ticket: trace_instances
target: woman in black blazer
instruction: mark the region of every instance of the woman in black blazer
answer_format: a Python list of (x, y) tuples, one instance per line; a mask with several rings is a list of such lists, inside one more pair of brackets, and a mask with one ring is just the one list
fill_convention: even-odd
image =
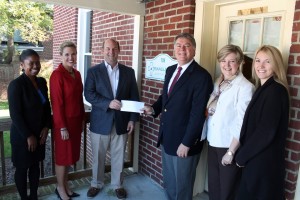
[(252, 74), (255, 78), (257, 89), (252, 98), (246, 111), (241, 131), (240, 140), (241, 146), (236, 155), (236, 164), (243, 168), (242, 173), (242, 177), (238, 193), (237, 200), (284, 200), (285, 154), (285, 143), (288, 130), (289, 114), (289, 101), (288, 86), (285, 69), (283, 63), (282, 56), (279, 50), (273, 46), (265, 45), (257, 49), (252, 67)]
[[(33, 49), (28, 49), (23, 51), (20, 57), (20, 65), (24, 73), (10, 83), (8, 89), (8, 97), (10, 116), (12, 120), (12, 123), (10, 131), (10, 138), (12, 149), (12, 162), (16, 169), (15, 174), (15, 183), (20, 196), (22, 200), (28, 199), (33, 200), (37, 200), (37, 191), (39, 183), (40, 170), (39, 167), (39, 161), (42, 161), (45, 157), (45, 143), (51, 124), (51, 114), (50, 105), (48, 97), (46, 81), (44, 78), (36, 77), (39, 72), (41, 67), (39, 55)], [(30, 197), (27, 196), (27, 173), (28, 175), (30, 190)]]

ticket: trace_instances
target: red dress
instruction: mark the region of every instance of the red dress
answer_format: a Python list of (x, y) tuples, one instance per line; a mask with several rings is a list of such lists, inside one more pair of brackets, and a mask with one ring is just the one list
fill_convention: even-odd
[[(57, 69), (55, 69), (51, 75), (50, 80), (50, 95), (53, 114), (53, 128), (54, 132), (55, 154), (55, 161), (57, 165), (67, 166), (73, 164), (79, 160), (82, 128), (82, 124), (84, 116), (83, 96), (83, 87), (80, 74), (76, 69), (74, 69), (75, 75), (75, 79), (71, 76), (67, 70), (60, 64)], [(60, 129), (66, 127), (69, 133), (69, 140), (62, 140), (61, 133)]]

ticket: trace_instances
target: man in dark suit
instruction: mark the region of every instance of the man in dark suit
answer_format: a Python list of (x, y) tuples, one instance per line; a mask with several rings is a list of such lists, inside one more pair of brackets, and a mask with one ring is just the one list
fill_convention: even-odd
[(196, 173), (196, 169), (200, 156), (204, 141), (200, 141), (201, 137), (203, 124), (205, 120), (205, 111), (207, 102), (210, 94), (213, 88), (213, 83), (210, 74), (196, 62), (194, 60), (196, 45), (194, 37), (187, 33), (182, 33), (175, 38), (174, 51), (178, 64), (168, 67), (166, 71), (165, 82), (163, 88), (163, 93), (153, 105), (144, 107), (144, 114), (156, 117), (161, 113), (160, 127), (157, 146), (162, 145), (163, 179), (167, 198), (171, 200), (192, 200), (193, 188)]
[(104, 176), (106, 152), (110, 145), (111, 161), (111, 184), (118, 198), (126, 198), (127, 192), (122, 186), (122, 175), (125, 150), (128, 134), (132, 133), (134, 129), (134, 124), (138, 119), (139, 115), (137, 113), (121, 112), (121, 100), (131, 100), (138, 101), (139, 99), (138, 89), (133, 69), (119, 63), (118, 62), (118, 55), (120, 51), (119, 43), (113, 39), (106, 39), (103, 44), (103, 48), (104, 62), (89, 69), (87, 75), (84, 92), (86, 100), (91, 103), (92, 107), (90, 122), (91, 141), (93, 157), (91, 186), (87, 193), (87, 197), (93, 197), (97, 195), (104, 185)]

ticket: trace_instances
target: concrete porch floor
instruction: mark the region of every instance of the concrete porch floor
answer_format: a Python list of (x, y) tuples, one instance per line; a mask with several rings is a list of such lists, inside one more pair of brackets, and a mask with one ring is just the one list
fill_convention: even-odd
[[(128, 196), (126, 199), (131, 200), (167, 200), (165, 196), (163, 188), (148, 177), (144, 175), (137, 173), (133, 173), (129, 171), (131, 170), (126, 170), (123, 186), (127, 190)], [(70, 187), (76, 192), (80, 194), (80, 197), (74, 198), (72, 199), (76, 200), (84, 200), (92, 198), (87, 198), (86, 194), (90, 185), (90, 177), (70, 181)], [(111, 200), (116, 200), (118, 199), (115, 195), (114, 191), (110, 187), (109, 181), (110, 179), (110, 173), (106, 173), (106, 185), (98, 195), (91, 199)], [(39, 187), (39, 200), (57, 200), (58, 198), (54, 192), (56, 184)], [(10, 194), (0, 197), (0, 200), (14, 200), (19, 199), (18, 194), (14, 193), (15, 194)], [(203, 193), (195, 196), (192, 200), (209, 200), (207, 193)]]

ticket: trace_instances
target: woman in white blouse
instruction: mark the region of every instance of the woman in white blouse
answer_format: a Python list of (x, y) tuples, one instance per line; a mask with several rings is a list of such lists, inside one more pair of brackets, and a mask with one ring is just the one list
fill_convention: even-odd
[(244, 56), (242, 51), (238, 46), (232, 45), (225, 45), (218, 53), (217, 57), (221, 71), (221, 76), (215, 81), (214, 90), (208, 102), (207, 109), (208, 113), (207, 124), (207, 139), (209, 143), (208, 152), (208, 178), (209, 200), (230, 200), (235, 198), (235, 193), (237, 189), (240, 178), (240, 169), (235, 164), (234, 159), (234, 155), (239, 146), (239, 137), (245, 111), (254, 91), (254, 85), (249, 82), (243, 75), (241, 71)]

